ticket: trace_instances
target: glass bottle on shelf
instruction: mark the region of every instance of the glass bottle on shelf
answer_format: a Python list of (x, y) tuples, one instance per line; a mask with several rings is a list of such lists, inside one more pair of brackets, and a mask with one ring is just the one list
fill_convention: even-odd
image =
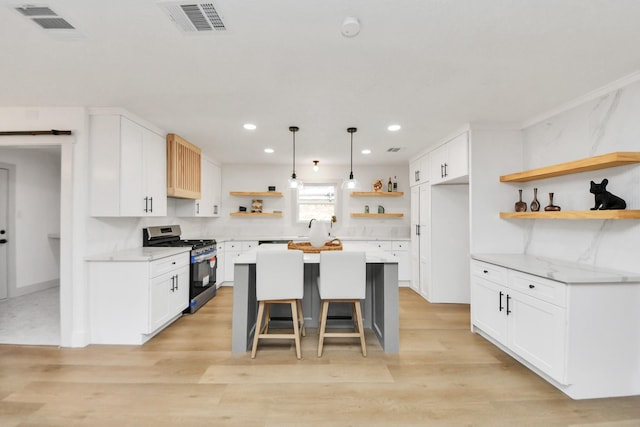
[(398, 187), (397, 178), (398, 177), (394, 176), (393, 183), (393, 192), (397, 192), (398, 191)]
[(387, 186), (387, 190), (388, 192), (392, 192), (393, 187), (391, 178), (390, 176), (388, 182)]

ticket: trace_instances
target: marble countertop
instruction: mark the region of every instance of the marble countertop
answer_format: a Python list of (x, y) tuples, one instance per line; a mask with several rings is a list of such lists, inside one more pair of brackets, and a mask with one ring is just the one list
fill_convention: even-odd
[(509, 268), (515, 270), (534, 275), (569, 284), (606, 283), (619, 283), (640, 282), (640, 273), (628, 272), (598, 267), (567, 261), (559, 260), (543, 257), (521, 254), (472, 254), (471, 257), (476, 260)]
[(89, 256), (84, 259), (87, 261), (153, 261), (159, 259), (164, 258), (183, 253), (188, 253), (191, 248), (189, 247), (136, 247), (138, 248), (127, 249), (114, 252)]
[[(398, 259), (374, 246), (363, 243), (353, 243), (351, 244), (343, 245), (344, 250), (349, 251), (355, 251), (362, 250), (366, 252), (366, 263), (397, 263)], [(282, 249), (287, 249), (287, 244), (263, 244), (259, 248), (253, 249), (233, 259), (235, 264), (254, 264), (256, 261), (256, 254), (257, 250)], [(320, 254), (316, 253), (304, 253), (304, 263), (319, 263)]]

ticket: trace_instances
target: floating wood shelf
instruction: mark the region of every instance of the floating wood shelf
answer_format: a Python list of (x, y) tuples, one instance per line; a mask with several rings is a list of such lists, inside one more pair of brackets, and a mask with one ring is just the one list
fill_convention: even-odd
[(640, 219), (640, 210), (595, 210), (593, 211), (559, 211), (523, 212), (500, 212), (500, 218), (509, 219)]
[(404, 192), (351, 192), (351, 196), (354, 197), (400, 197), (404, 195)]
[(229, 193), (231, 196), (250, 197), (282, 197), (282, 192), (271, 191), (263, 192), (254, 192), (236, 191), (232, 191)]
[(500, 182), (525, 182), (583, 172), (596, 170), (620, 166), (637, 163), (640, 163), (640, 152), (615, 152), (611, 153), (559, 164), (506, 175), (500, 177)]
[(261, 213), (257, 212), (232, 212), (231, 211), (230, 216), (247, 217), (280, 217), (282, 216), (282, 212)]
[(402, 213), (384, 213), (380, 214), (376, 213), (351, 213), (351, 217), (360, 218), (399, 218), (404, 216), (404, 214)]

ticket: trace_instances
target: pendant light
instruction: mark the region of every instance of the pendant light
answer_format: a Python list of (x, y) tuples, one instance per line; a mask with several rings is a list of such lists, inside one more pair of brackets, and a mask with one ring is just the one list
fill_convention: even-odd
[(298, 188), (299, 183), (296, 177), (295, 168), (295, 134), (298, 130), (299, 132), (299, 127), (295, 126), (290, 126), (289, 129), (292, 132), (293, 136), (293, 165), (292, 174), (288, 181), (289, 183), (289, 187), (293, 189)]
[(353, 127), (347, 128), (347, 132), (350, 133), (351, 155), (351, 163), (350, 170), (349, 179), (346, 183), (346, 188), (352, 190), (357, 188), (358, 184), (354, 177), (353, 172), (353, 135), (357, 130), (357, 128)]
[(313, 170), (314, 172), (318, 172), (319, 170), (319, 161), (317, 160), (313, 160), (313, 165), (314, 163)]

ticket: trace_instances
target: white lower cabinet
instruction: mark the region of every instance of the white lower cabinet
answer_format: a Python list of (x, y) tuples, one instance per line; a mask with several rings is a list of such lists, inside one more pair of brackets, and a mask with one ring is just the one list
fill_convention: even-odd
[(409, 248), (410, 244), (409, 240), (386, 241), (377, 240), (366, 242), (375, 246), (396, 258), (398, 262), (398, 279), (400, 286), (409, 286), (411, 279), (411, 260)]
[[(579, 399), (640, 395), (640, 360), (638, 356), (638, 338), (640, 334), (640, 315), (636, 306), (640, 298), (640, 283), (608, 282), (564, 283), (497, 265), (472, 259), (471, 264), (471, 314), (472, 330), (484, 336), (572, 398)], [(590, 271), (593, 277), (607, 277)]]
[(89, 261), (91, 344), (142, 344), (180, 316), (189, 303), (189, 253), (184, 253), (152, 261)]
[(234, 279), (234, 259), (246, 252), (255, 248), (258, 246), (258, 241), (229, 241), (224, 244), (225, 249), (224, 256), (224, 279), (225, 285), (232, 286)]
[[(558, 294), (566, 292), (566, 285), (506, 269), (498, 266), (472, 261), (472, 324), (496, 341), (505, 346), (554, 379), (562, 383), (566, 383), (565, 354), (566, 326), (566, 307), (552, 304), (540, 298), (538, 287), (554, 288)], [(565, 298), (558, 298), (556, 302), (564, 303)], [(526, 287), (518, 284), (527, 282)]]

